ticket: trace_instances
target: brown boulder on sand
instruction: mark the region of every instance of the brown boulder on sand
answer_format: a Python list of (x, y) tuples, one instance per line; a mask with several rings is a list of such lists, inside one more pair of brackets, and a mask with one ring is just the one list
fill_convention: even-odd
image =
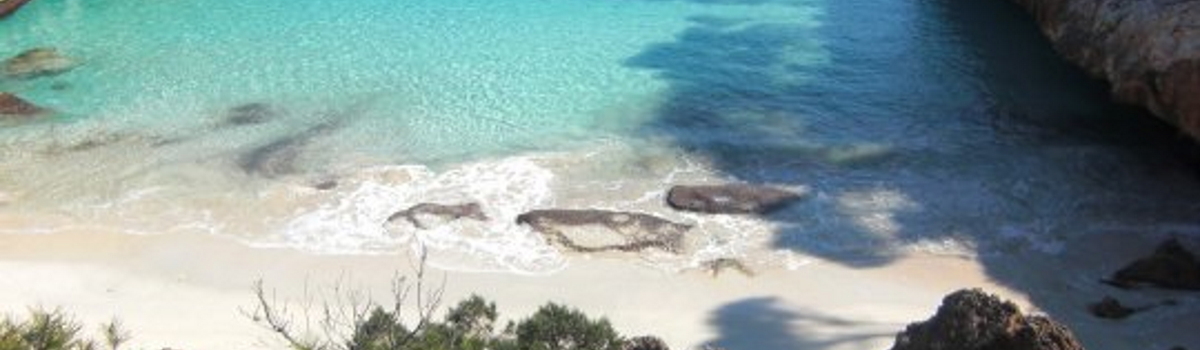
[(33, 104), (13, 94), (5, 92), (0, 92), (0, 121), (22, 119), (37, 116), (48, 112), (48, 110)]
[(935, 315), (927, 321), (911, 324), (897, 336), (892, 350), (1083, 350), (1082, 346), (1067, 328), (1046, 317), (1023, 315), (1016, 305), (977, 289), (955, 291), (946, 297)]
[(667, 202), (673, 208), (679, 210), (718, 214), (765, 214), (782, 208), (801, 198), (801, 194), (793, 191), (772, 187), (741, 184), (723, 185), (675, 186), (668, 191)]

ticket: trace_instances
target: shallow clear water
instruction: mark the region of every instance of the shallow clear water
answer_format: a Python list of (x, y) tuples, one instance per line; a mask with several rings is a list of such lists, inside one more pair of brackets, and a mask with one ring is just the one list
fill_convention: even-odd
[[(253, 245), (293, 247), (320, 253), (387, 253), (418, 246), (434, 249), (434, 262), (447, 268), (543, 274), (569, 264), (569, 258), (511, 219), (525, 210), (554, 207), (639, 210), (698, 225), (691, 233), (691, 248), (683, 256), (649, 252), (640, 256), (645, 263), (675, 270), (717, 257), (745, 257), (760, 265), (796, 267), (816, 257), (857, 265), (878, 265), (910, 250), (952, 254), (1003, 254), (1034, 249), (1054, 254), (1064, 241), (1099, 232), (1196, 231), (1190, 217), (1200, 206), (1196, 169), (1179, 135), (1140, 113), (1108, 104), (1103, 87), (1058, 60), (1021, 13), (1003, 2), (864, 0), (363, 0), (329, 5), (311, 0), (215, 1), (109, 1), (39, 0), (0, 25), (0, 57), (34, 47), (53, 46), (83, 62), (78, 68), (54, 77), (0, 80), (0, 88), (61, 111), (52, 120), (0, 129), (0, 215), (11, 218), (5, 232), (22, 233), (89, 227), (136, 233), (200, 232), (234, 237)], [(728, 181), (798, 186), (810, 195), (802, 202), (768, 218), (704, 216), (674, 212), (662, 206), (662, 193), (672, 184)], [(462, 221), (425, 230), (382, 222), (394, 212), (418, 202), (480, 201), (492, 221)], [(249, 103), (267, 105), (263, 124), (229, 124), (230, 109)], [(332, 180), (332, 190), (314, 186)]]

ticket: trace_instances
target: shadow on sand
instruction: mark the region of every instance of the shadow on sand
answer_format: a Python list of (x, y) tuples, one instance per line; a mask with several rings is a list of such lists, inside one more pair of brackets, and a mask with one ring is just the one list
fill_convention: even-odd
[[(725, 305), (714, 312), (709, 323), (720, 331), (718, 337), (707, 344), (729, 349), (777, 349), (810, 350), (828, 349), (834, 346), (863, 342), (879, 338), (895, 337), (893, 332), (863, 333), (858, 329), (868, 325), (815, 312), (799, 312), (785, 309), (778, 299), (764, 297), (745, 299)], [(830, 337), (828, 333), (844, 333), (852, 335)]]

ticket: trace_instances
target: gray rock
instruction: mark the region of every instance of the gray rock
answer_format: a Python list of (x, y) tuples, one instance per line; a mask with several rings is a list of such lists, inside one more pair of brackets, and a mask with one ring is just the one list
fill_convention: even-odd
[[(551, 210), (535, 210), (519, 215), (515, 221), (519, 224), (525, 224), (530, 226), (536, 231), (548, 236), (556, 242), (572, 250), (581, 252), (618, 251), (638, 251), (650, 248), (656, 248), (671, 252), (678, 252), (682, 250), (684, 233), (692, 228), (692, 225), (676, 223), (659, 217), (643, 213), (600, 210), (575, 210), (553, 209)], [(600, 228), (612, 237), (603, 237), (603, 242), (585, 242), (583, 229), (590, 228)]]
[(719, 214), (765, 214), (782, 208), (802, 198), (801, 194), (793, 191), (772, 187), (741, 184), (723, 185), (675, 186), (668, 191), (667, 203), (673, 208), (680, 210)]
[(409, 208), (395, 213), (389, 217), (387, 221), (390, 222), (403, 218), (410, 222), (416, 227), (422, 229), (426, 229), (430, 226), (421, 217), (432, 216), (445, 221), (451, 221), (466, 218), (482, 221), (489, 220), (488, 216), (483, 212), (479, 203), (473, 202), (448, 205), (432, 203), (420, 203)]

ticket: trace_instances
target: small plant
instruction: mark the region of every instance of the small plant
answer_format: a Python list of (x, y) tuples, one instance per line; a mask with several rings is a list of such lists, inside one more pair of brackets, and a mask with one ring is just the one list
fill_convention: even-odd
[[(81, 336), (82, 325), (76, 321), (69, 315), (58, 309), (47, 311), (43, 309), (32, 309), (27, 319), (19, 321), (11, 316), (0, 322), (0, 350), (95, 350), (100, 349), (99, 342)], [(101, 326), (101, 332), (104, 338), (104, 344), (111, 350), (117, 350), (130, 338), (130, 334), (121, 327), (119, 320), (114, 320)]]
[[(289, 305), (267, 293), (260, 282), (254, 286), (258, 304), (256, 309), (245, 314), (283, 338), (293, 350), (620, 350), (626, 343), (605, 318), (592, 319), (578, 310), (554, 303), (542, 306), (536, 313), (516, 324), (510, 322), (502, 334), (495, 333), (495, 325), (499, 317), (495, 304), (475, 294), (450, 308), (440, 323), (432, 317), (440, 304), (444, 284), (436, 288), (426, 288), (425, 283), (425, 260), (423, 255), (412, 282), (403, 277), (397, 277), (393, 285), (393, 303), (385, 305), (334, 286), (334, 294), (339, 300), (325, 304), (317, 319), (299, 318), (300, 323), (288, 312)], [(635, 349), (666, 349), (661, 340), (629, 343)], [(416, 315), (415, 322), (406, 324), (401, 316), (410, 306)], [(637, 344), (662, 345), (657, 348)], [(319, 330), (307, 325), (320, 324)], [(303, 315), (311, 315), (310, 310), (304, 310)]]

